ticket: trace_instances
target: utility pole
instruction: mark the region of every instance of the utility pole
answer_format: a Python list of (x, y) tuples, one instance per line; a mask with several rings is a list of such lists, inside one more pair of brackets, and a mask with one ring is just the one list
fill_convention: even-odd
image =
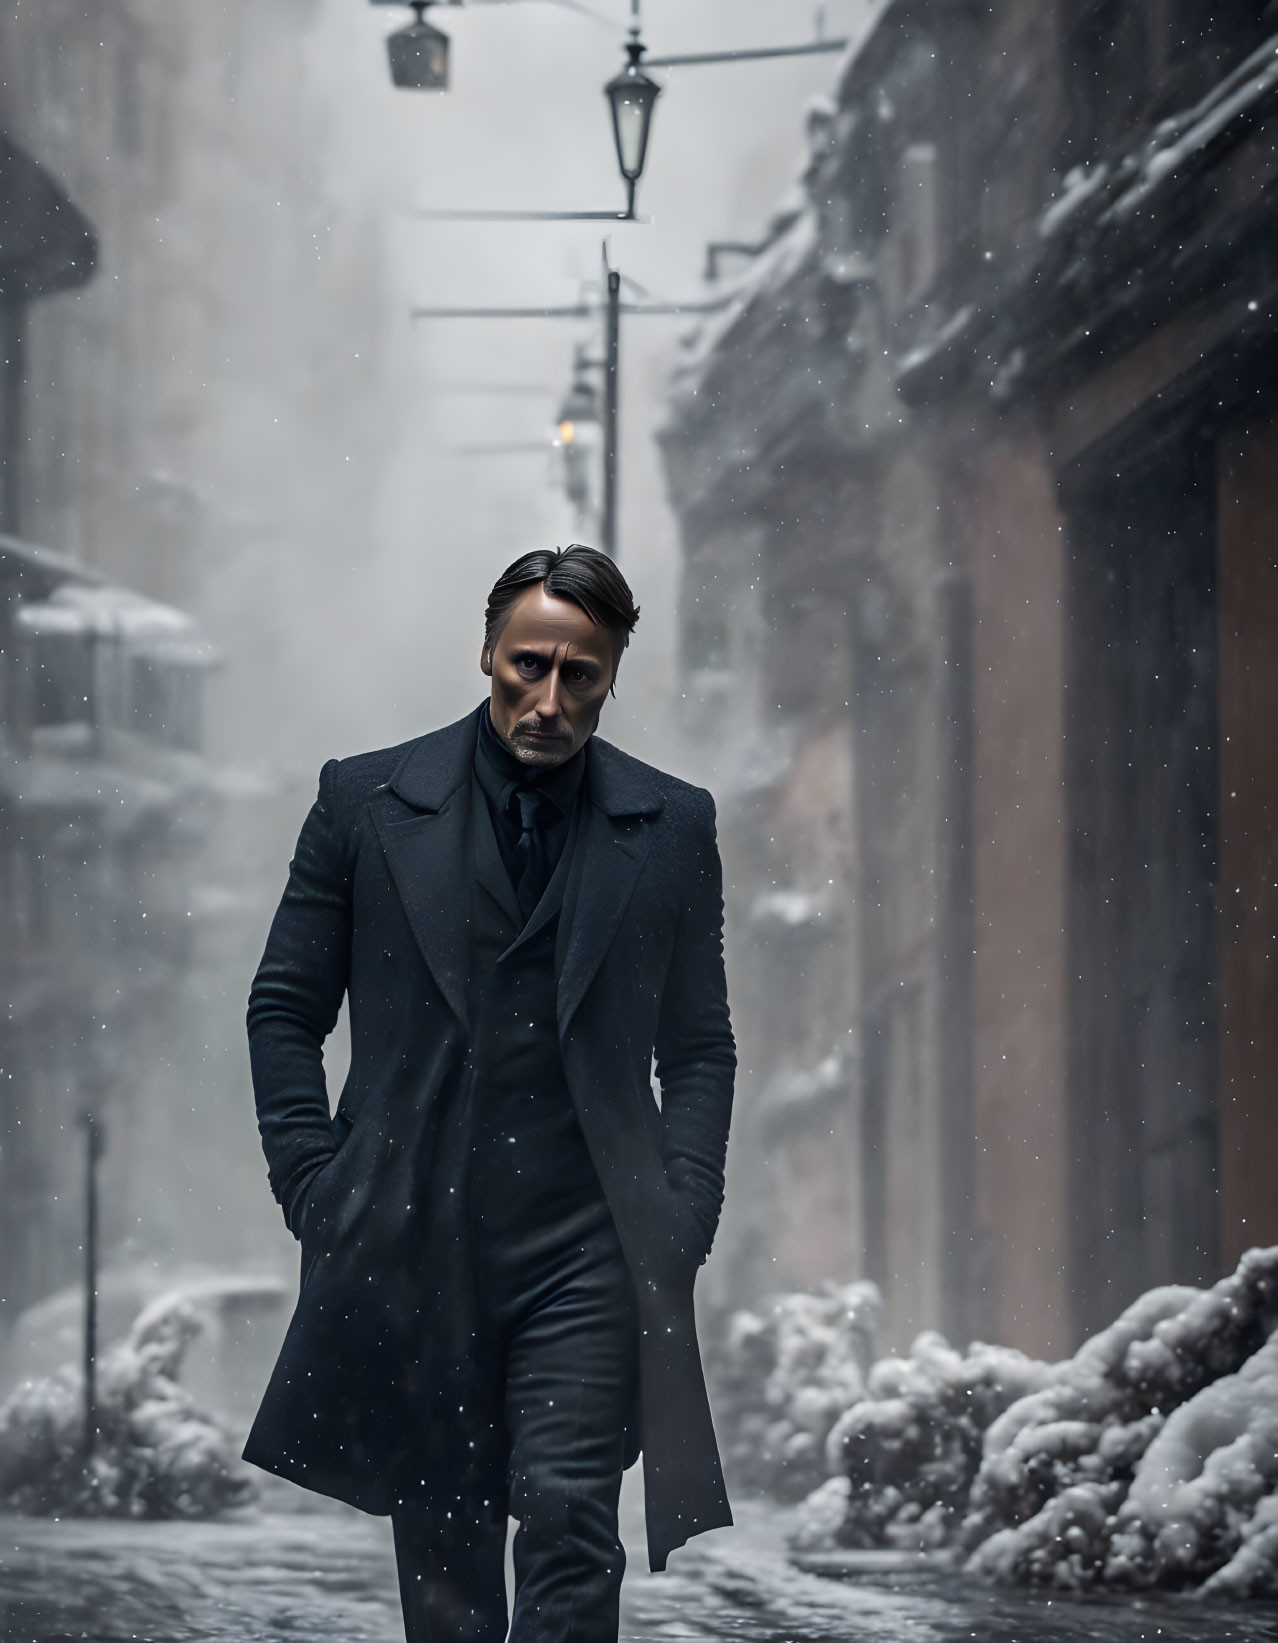
[(99, 1213), (98, 1167), (104, 1148), (104, 1133), (100, 1122), (92, 1112), (86, 1110), (81, 1116), (80, 1122), (86, 1133), (84, 1272), (85, 1284), (84, 1319), (84, 1445), (86, 1461), (91, 1460), (96, 1448), (98, 1428), (96, 1386)]
[(618, 466), (618, 421), (621, 290), (620, 271), (606, 264), (607, 278), (604, 379), (604, 392), (602, 546), (605, 553), (615, 561), (618, 555), (617, 512)]
[[(582, 359), (580, 363), (603, 373), (601, 446), (602, 450), (601, 548), (614, 560), (618, 550), (617, 507), (618, 485), (618, 416), (621, 315), (676, 316), (721, 312), (728, 304), (727, 296), (679, 303), (658, 300), (622, 301), (622, 283), (635, 284), (610, 265), (605, 244), (603, 305), (604, 345), (602, 359)], [(598, 320), (601, 306), (582, 297), (574, 304), (534, 307), (416, 307), (410, 312), (413, 320)], [(521, 450), (535, 448), (523, 444)]]

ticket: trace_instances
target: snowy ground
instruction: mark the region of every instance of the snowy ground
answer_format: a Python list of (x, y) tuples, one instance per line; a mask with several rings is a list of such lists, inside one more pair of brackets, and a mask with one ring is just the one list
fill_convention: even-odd
[[(233, 1521), (144, 1523), (0, 1518), (0, 1638), (5, 1643), (277, 1643), (324, 1638), (339, 1643), (400, 1643), (393, 1563), (385, 1523), (335, 1509), (291, 1511), (282, 1497)], [(637, 1501), (627, 1498), (626, 1531), (635, 1567), (627, 1578), (622, 1633), (626, 1643), (963, 1643), (1140, 1643), (1278, 1643), (1278, 1605), (1209, 1606), (1190, 1600), (1113, 1598), (1069, 1601), (997, 1590), (933, 1569), (894, 1569), (883, 1557), (855, 1579), (838, 1581), (793, 1570), (783, 1556), (784, 1526), (776, 1509), (745, 1503), (739, 1528), (705, 1537), (675, 1557), (665, 1577), (643, 1571)]]

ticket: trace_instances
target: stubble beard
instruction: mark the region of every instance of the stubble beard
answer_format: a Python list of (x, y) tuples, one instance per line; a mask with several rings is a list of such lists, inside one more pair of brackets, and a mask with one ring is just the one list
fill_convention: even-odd
[(507, 748), (520, 763), (532, 769), (552, 769), (566, 762), (575, 751), (571, 733), (542, 742), (537, 742), (523, 739), (523, 733), (533, 728), (526, 724), (517, 724), (506, 739)]

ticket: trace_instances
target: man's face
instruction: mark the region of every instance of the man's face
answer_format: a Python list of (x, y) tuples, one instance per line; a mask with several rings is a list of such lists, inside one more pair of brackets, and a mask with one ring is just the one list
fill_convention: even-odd
[(574, 603), (547, 595), (541, 583), (521, 594), (491, 651), (485, 646), (481, 654), (481, 669), (491, 680), (490, 715), (494, 728), (510, 752), (529, 768), (552, 769), (570, 758), (595, 730), (617, 667), (612, 636)]

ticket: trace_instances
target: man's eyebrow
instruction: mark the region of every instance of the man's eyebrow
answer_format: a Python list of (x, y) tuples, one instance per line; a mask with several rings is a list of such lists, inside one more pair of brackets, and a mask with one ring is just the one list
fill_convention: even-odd
[[(559, 648), (557, 644), (539, 645), (535, 642), (529, 642), (512, 648), (511, 654), (514, 659), (528, 657), (544, 662), (552, 660)], [(579, 666), (593, 672), (601, 672), (604, 664), (586, 655), (579, 654), (567, 656), (563, 659), (562, 666)]]

